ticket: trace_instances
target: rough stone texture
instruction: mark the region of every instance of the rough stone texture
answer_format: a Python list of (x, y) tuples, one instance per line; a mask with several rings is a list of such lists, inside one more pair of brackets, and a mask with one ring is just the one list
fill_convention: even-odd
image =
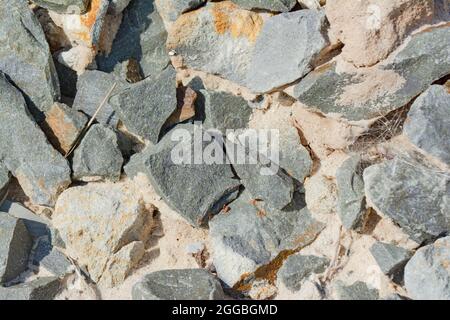
[[(150, 234), (153, 223), (153, 215), (154, 207), (144, 202), (138, 192), (133, 186), (119, 183), (114, 184), (102, 183), (92, 183), (84, 186), (74, 187), (67, 190), (59, 197), (52, 219), (53, 226), (58, 229), (59, 233), (67, 248), (67, 253), (76, 260), (79, 265), (86, 267), (92, 279), (97, 283), (108, 272), (107, 265), (116, 258), (120, 259), (121, 255), (120, 250), (134, 241), (146, 241)], [(125, 268), (132, 267), (132, 260)]]
[(256, 93), (266, 92), (290, 83), (302, 77), (308, 73), (313, 69), (315, 62), (321, 52), (329, 43), (326, 37), (326, 20), (325, 15), (322, 11), (312, 10), (301, 10), (293, 12), (277, 15), (270, 18), (265, 22), (261, 32), (258, 37), (250, 65), (245, 83), (246, 86)]
[(334, 287), (334, 292), (336, 296), (337, 300), (379, 300), (379, 293), (377, 289), (370, 289), (365, 282), (358, 281), (351, 285), (345, 285), (342, 281), (337, 281)]
[(365, 192), (370, 203), (374, 205), (377, 211), (389, 217), (396, 223), (414, 240), (419, 242), (436, 238), (446, 232), (450, 231), (450, 184), (450, 178), (445, 174), (419, 164), (414, 164), (408, 159), (397, 158), (367, 168), (364, 172)]
[(280, 151), (280, 158), (279, 165), (291, 176), (300, 182), (303, 183), (306, 177), (311, 174), (313, 163), (308, 151), (301, 143), (298, 132), (296, 128), (291, 127), (280, 132), (280, 139), (279, 143)]
[(119, 66), (121, 62), (131, 59), (135, 59), (139, 62), (145, 77), (151, 75), (155, 76), (165, 68), (169, 63), (169, 58), (165, 46), (167, 35), (164, 25), (160, 16), (154, 7), (154, 1), (142, 0), (133, 0), (123, 12), (123, 17), (121, 25), (113, 43), (110, 55), (101, 55), (97, 57), (97, 63), (100, 70), (109, 73)]
[(127, 7), (131, 1), (132, 0), (111, 0), (110, 5), (108, 9), (108, 13), (113, 15), (117, 15), (121, 13)]
[(292, 291), (296, 291), (300, 290), (303, 281), (313, 273), (319, 274), (324, 272), (327, 266), (331, 262), (326, 258), (296, 254), (288, 257), (278, 272), (277, 276), (282, 282), (286, 287)]
[(416, 300), (450, 300), (450, 237), (446, 237), (438, 240), (433, 244), (420, 248), (406, 265), (405, 270), (405, 287), (410, 297)]
[(338, 204), (337, 211), (343, 226), (348, 230), (358, 228), (360, 227), (366, 211), (366, 205), (364, 187), (364, 183), (362, 175), (361, 159), (359, 156), (355, 155), (346, 160), (336, 171), (336, 181), (338, 196)]
[(294, 7), (297, 2), (296, 0), (233, 0), (231, 1), (243, 8), (248, 9), (263, 9), (273, 11), (281, 12), (285, 12), (290, 11)]
[(46, 205), (50, 206), (54, 205), (57, 195), (70, 184), (70, 169), (66, 160), (48, 143), (44, 134), (33, 120), (27, 109), (25, 101), (19, 91), (14, 88), (6, 79), (4, 74), (0, 73), (0, 150), (0, 158), (9, 170), (18, 180), (23, 190), (33, 203), (40, 205)]
[(403, 273), (403, 269), (405, 265), (412, 255), (412, 252), (403, 248), (388, 243), (376, 242), (370, 249), (370, 251), (377, 263), (383, 273), (389, 276), (393, 276), (399, 273)]
[(345, 44), (341, 55), (348, 61), (358, 66), (366, 66), (373, 65), (387, 57), (393, 51), (399, 46), (404, 38), (415, 29), (423, 25), (430, 24), (434, 16), (434, 0), (399, 0), (395, 1), (387, 0), (375, 0), (363, 1), (343, 0), (328, 1), (326, 8), (326, 13), (331, 25), (331, 30), (337, 38)]
[(439, 159), (450, 166), (450, 93), (442, 86), (433, 85), (415, 101), (408, 114), (408, 118), (404, 126), (404, 133), (412, 143), (429, 154)]
[(74, 268), (66, 256), (62, 252), (55, 248), (52, 248), (38, 263), (39, 266), (44, 268), (48, 271), (55, 276), (59, 277), (63, 277), (68, 274), (73, 272)]
[(155, 144), (159, 141), (161, 130), (168, 119), (177, 109), (176, 82), (176, 74), (174, 68), (170, 66), (157, 76), (148, 78), (140, 82), (133, 85), (111, 98), (112, 107), (116, 110), (117, 115), (130, 132), (149, 140)]
[(73, 178), (77, 180), (92, 179), (100, 178), (115, 181), (119, 181), (122, 167), (124, 161), (121, 152), (119, 148), (117, 134), (112, 130), (100, 124), (96, 124), (91, 127), (82, 140), (80, 144), (74, 152), (73, 163)]
[(8, 188), (10, 180), (10, 175), (9, 171), (4, 164), (0, 162), (0, 206), (8, 192)]
[(248, 275), (254, 272), (260, 267), (268, 264), (282, 252), (300, 249), (313, 242), (324, 227), (323, 224), (313, 219), (306, 207), (302, 194), (296, 193), (294, 204), (283, 210), (270, 210), (262, 201), (254, 201), (249, 193), (244, 191), (237, 200), (229, 205), (229, 209), (213, 218), (209, 223), (213, 262), (216, 268), (219, 278), (229, 286), (233, 286), (240, 280), (243, 275)]
[(34, 0), (35, 3), (40, 6), (51, 10), (59, 13), (68, 14), (85, 14), (90, 4), (91, 0)]
[(338, 114), (349, 120), (372, 119), (404, 106), (419, 94), (427, 89), (430, 84), (450, 73), (450, 48), (446, 45), (450, 40), (450, 26), (440, 26), (414, 35), (408, 43), (395, 57), (392, 62), (386, 65), (381, 65), (356, 73), (337, 72), (334, 63), (323, 66), (308, 74), (294, 89), (294, 96), (309, 108), (318, 110), (326, 114)]
[(132, 296), (133, 300), (223, 300), (225, 297), (221, 286), (219, 282), (214, 276), (204, 269), (182, 269), (178, 270), (163, 270), (147, 274), (141, 281), (134, 285), (132, 292)]
[(46, 111), (60, 96), (58, 79), (48, 45), (41, 27), (38, 21), (24, 1), (20, 0), (0, 0), (0, 7), (9, 9), (0, 11), (0, 41), (2, 44), (0, 47), (0, 70), (8, 75), (12, 82), (23, 91), (33, 111)]
[(24, 271), (25, 271), (28, 265), (28, 259), (32, 245), (32, 240), (24, 223), (23, 220), (13, 217), (7, 214), (0, 213), (0, 284), (3, 284), (14, 279)]
[(206, 2), (206, 0), (155, 0), (155, 5), (159, 13), (165, 22), (167, 21), (172, 22), (176, 21), (179, 16), (184, 13), (193, 9), (197, 8)]
[(10, 287), (5, 288), (0, 286), (0, 300), (53, 300), (60, 290), (61, 288), (61, 280), (57, 277), (42, 277), (44, 278), (39, 278), (30, 282), (20, 284)]

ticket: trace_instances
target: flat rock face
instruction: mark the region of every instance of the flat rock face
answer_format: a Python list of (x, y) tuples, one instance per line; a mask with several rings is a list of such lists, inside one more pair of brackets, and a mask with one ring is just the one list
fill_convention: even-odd
[(433, 239), (450, 230), (450, 180), (447, 174), (419, 165), (412, 165), (406, 160), (397, 158), (367, 168), (364, 172), (365, 191), (368, 199), (375, 207), (377, 211), (389, 217), (403, 229), (413, 240), (420, 242)]
[(155, 6), (157, 7), (158, 13), (162, 16), (163, 20), (173, 22), (183, 13), (196, 8), (207, 2), (204, 0), (155, 0)]
[(428, 154), (437, 158), (450, 166), (450, 119), (448, 115), (450, 114), (450, 94), (444, 86), (440, 86), (434, 85), (422, 94), (413, 104), (408, 114), (408, 119), (405, 124), (403, 132), (408, 137), (411, 142)]
[[(126, 245), (136, 241), (146, 241), (150, 234), (153, 223), (153, 213), (154, 207), (143, 202), (138, 191), (134, 187), (123, 184), (93, 183), (87, 185), (68, 189), (59, 197), (52, 219), (53, 226), (58, 230), (70, 256), (77, 260), (80, 266), (85, 266), (94, 282), (102, 281), (102, 277), (108, 277), (107, 266)], [(129, 259), (129, 263), (124, 267), (129, 268), (133, 261)]]
[(133, 300), (223, 300), (225, 297), (221, 286), (219, 282), (214, 276), (204, 269), (184, 269), (182, 270), (164, 270), (151, 273), (146, 275), (141, 281), (134, 285), (132, 292), (132, 296)]
[(450, 40), (450, 26), (441, 26), (416, 34), (389, 64), (376, 66), (357, 73), (337, 72), (335, 64), (329, 64), (316, 69), (305, 77), (294, 89), (294, 96), (309, 108), (317, 110), (325, 114), (337, 114), (348, 120), (359, 120), (376, 118), (389, 112), (404, 106), (415, 97), (427, 89), (430, 84), (450, 73), (450, 48), (444, 44)]
[(366, 283), (358, 281), (351, 285), (346, 285), (342, 282), (338, 281), (335, 285), (334, 289), (337, 300), (379, 300), (379, 293), (377, 289), (372, 289), (368, 287)]
[(74, 153), (72, 168), (73, 166), (73, 175), (74, 179), (80, 180), (92, 178), (109, 179), (107, 180), (118, 181), (120, 177), (123, 162), (123, 158), (119, 148), (117, 134), (112, 130), (100, 124), (96, 124), (91, 127)]
[(402, 273), (405, 265), (412, 255), (412, 252), (403, 248), (388, 243), (376, 242), (370, 249), (371, 254), (372, 254), (381, 270), (385, 275), (393, 276), (397, 273)]
[(10, 175), (9, 171), (4, 164), (0, 162), (0, 206), (2, 203), (4, 198), (7, 193), (10, 180)]
[(296, 0), (233, 0), (231, 1), (243, 8), (248, 9), (263, 9), (273, 11), (281, 12), (285, 12), (289, 11), (294, 7), (297, 2)]
[(81, 14), (86, 13), (87, 9), (90, 4), (91, 0), (34, 0), (35, 3), (40, 6), (51, 10), (59, 13), (68, 14)]
[(32, 240), (22, 219), (18, 219), (9, 215), (4, 213), (0, 213), (0, 284), (3, 284), (14, 279), (24, 271), (25, 271), (28, 265), (28, 259), (32, 245)]
[(0, 157), (8, 169), (18, 180), (23, 190), (33, 203), (40, 205), (45, 205), (50, 206), (54, 205), (57, 196), (62, 191), (70, 184), (70, 169), (67, 161), (48, 143), (44, 134), (36, 124), (29, 113), (26, 106), (25, 101), (19, 91), (12, 86), (6, 79), (4, 75), (0, 73), (0, 90), (2, 94), (0, 96), (0, 144), (2, 151), (0, 151)]
[(18, 0), (0, 0), (0, 6), (9, 9), (0, 11), (0, 41), (2, 44), (0, 47), (0, 70), (8, 75), (12, 82), (23, 91), (33, 111), (46, 111), (52, 106), (53, 102), (58, 100), (60, 96), (59, 84), (56, 72), (44, 34), (38, 21), (24, 1)]
[(413, 299), (418, 300), (450, 300), (450, 237), (446, 237), (436, 241), (434, 244), (423, 247), (418, 250), (405, 267), (405, 286), (409, 296)]
[(149, 140), (155, 144), (159, 141), (161, 130), (168, 119), (177, 110), (176, 81), (176, 74), (174, 68), (170, 66), (157, 76), (148, 78), (140, 82), (133, 85), (111, 98), (111, 102), (113, 107), (116, 111), (119, 118), (130, 132)]
[(296, 194), (295, 203), (283, 210), (270, 210), (262, 201), (255, 201), (248, 192), (244, 191), (237, 200), (230, 204), (229, 208), (212, 219), (209, 224), (210, 230), (210, 238), (213, 251), (213, 261), (220, 279), (230, 286), (234, 286), (239, 281), (243, 275), (250, 275), (260, 267), (266, 265), (284, 251), (300, 249), (312, 243), (325, 226), (312, 218), (304, 202), (303, 195)]
[(0, 286), (0, 299), (3, 300), (53, 300), (60, 290), (61, 286), (61, 280), (57, 277), (43, 277), (35, 280), (10, 287), (5, 288)]
[(307, 177), (311, 174), (313, 163), (309, 152), (301, 143), (299, 134), (296, 128), (291, 127), (280, 132), (280, 139), (279, 143), (280, 151), (280, 157), (279, 164), (290, 176), (303, 183), (306, 177)]

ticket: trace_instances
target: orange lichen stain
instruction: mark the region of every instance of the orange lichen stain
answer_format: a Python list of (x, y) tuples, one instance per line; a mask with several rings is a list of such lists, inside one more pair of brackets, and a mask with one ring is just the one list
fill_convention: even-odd
[(80, 16), (80, 21), (83, 26), (85, 26), (87, 31), (77, 32), (76, 35), (79, 39), (87, 43), (89, 43), (92, 41), (91, 36), (91, 31), (96, 21), (98, 13), (100, 9), (101, 1), (103, 0), (92, 0), (91, 3), (90, 8), (88, 12)]
[(445, 86), (447, 90), (447, 91), (450, 95), (450, 80), (448, 80), (445, 84)]

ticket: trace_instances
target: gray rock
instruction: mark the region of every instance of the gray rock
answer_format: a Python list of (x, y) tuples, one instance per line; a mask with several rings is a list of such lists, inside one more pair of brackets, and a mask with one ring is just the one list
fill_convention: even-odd
[(288, 257), (278, 272), (277, 276), (282, 282), (286, 287), (292, 291), (296, 291), (300, 290), (303, 281), (313, 273), (319, 274), (324, 272), (327, 266), (330, 262), (329, 259), (310, 255), (310, 256), (295, 254)]
[(3, 284), (12, 280), (18, 276), (24, 271), (25, 271), (28, 265), (28, 260), (32, 245), (32, 240), (27, 230), (23, 221), (7, 214), (0, 213), (0, 284)]
[(358, 281), (353, 284), (349, 286), (345, 285), (342, 281), (337, 281), (334, 287), (334, 289), (337, 300), (379, 300), (379, 293), (377, 289), (370, 289), (365, 282)]
[(118, 144), (117, 134), (112, 130), (100, 124), (96, 124), (91, 127), (82, 140), (78, 148), (74, 151), (73, 164), (73, 178), (77, 180), (90, 179), (97, 178), (118, 181), (120, 178), (122, 166), (124, 161), (120, 150)]
[(254, 92), (260, 93), (267, 92), (301, 78), (312, 70), (316, 60), (321, 52), (329, 43), (325, 31), (327, 22), (324, 12), (315, 10), (300, 10), (294, 12), (277, 15), (270, 18), (265, 22), (261, 32), (257, 39), (254, 51), (246, 80), (246, 85)]
[(62, 64), (56, 59), (54, 59), (54, 63), (57, 74), (59, 79), (61, 95), (67, 97), (71, 98), (75, 98), (77, 91), (77, 86), (78, 76), (76, 72), (72, 69)]
[(170, 61), (165, 46), (167, 35), (164, 25), (160, 16), (154, 7), (154, 1), (142, 0), (133, 0), (123, 12), (123, 17), (121, 25), (113, 43), (111, 53), (107, 56), (98, 55), (97, 59), (98, 69), (105, 72), (110, 73), (122, 62), (133, 58), (139, 62), (143, 72), (144, 77), (151, 75), (155, 76), (168, 66)]
[(343, 226), (347, 229), (358, 229), (361, 225), (363, 219), (366, 212), (366, 205), (364, 187), (364, 183), (362, 175), (361, 159), (357, 155), (349, 158), (336, 170), (336, 180), (338, 196), (338, 202), (337, 211)]
[(90, 4), (91, 0), (34, 0), (35, 3), (40, 6), (59, 13), (66, 14), (78, 14), (78, 15), (86, 13), (87, 10)]
[(405, 123), (403, 132), (408, 137), (411, 142), (429, 154), (437, 158), (450, 165), (450, 116), (450, 94), (444, 86), (433, 85), (415, 101), (408, 114), (408, 119)]
[[(414, 35), (411, 40), (395, 57), (389, 65), (380, 65), (363, 74), (337, 73), (334, 64), (330, 64), (317, 69), (306, 76), (294, 89), (294, 96), (309, 108), (318, 110), (325, 114), (336, 113), (349, 120), (358, 120), (375, 118), (406, 105), (415, 97), (427, 89), (430, 84), (450, 73), (450, 48), (446, 45), (450, 39), (450, 27), (442, 26)], [(360, 87), (372, 88), (370, 97), (359, 97), (355, 101), (349, 100), (348, 92), (361, 92)], [(393, 81), (386, 81), (392, 77)]]
[(45, 205), (50, 206), (54, 205), (57, 196), (62, 191), (71, 183), (70, 176), (70, 169), (68, 163), (48, 142), (44, 134), (33, 120), (27, 109), (24, 98), (6, 79), (5, 75), (0, 73), (0, 126), (0, 158), (9, 170), (18, 180), (23, 190), (33, 203), (40, 205)]
[(370, 251), (377, 263), (383, 273), (389, 276), (395, 276), (398, 274), (403, 274), (403, 269), (407, 262), (412, 256), (412, 252), (403, 248), (391, 244), (379, 242), (376, 242), (370, 249)]
[(291, 10), (296, 4), (298, 0), (231, 0), (242, 8), (251, 9), (263, 9), (273, 11), (282, 12), (286, 12)]
[(182, 269), (180, 270), (164, 270), (155, 272), (148, 274), (139, 282), (135, 284), (132, 290), (132, 296), (133, 300), (224, 300), (224, 294), (221, 286), (218, 280), (206, 270), (202, 269)]
[(16, 285), (11, 287), (4, 288), (0, 286), (0, 300), (53, 300), (59, 292), (61, 288), (61, 282), (59, 278), (55, 277), (42, 277), (44, 278), (39, 278), (30, 282)]
[(417, 300), (450, 300), (450, 237), (446, 237), (438, 240), (433, 244), (420, 248), (406, 265), (404, 277), (405, 281), (405, 287), (410, 298)]
[(219, 278), (232, 288), (240, 280), (243, 275), (251, 275), (259, 268), (268, 264), (281, 253), (287, 250), (298, 250), (313, 242), (325, 226), (312, 218), (307, 208), (302, 194), (296, 192), (293, 204), (283, 210), (272, 210), (260, 201), (253, 201), (252, 196), (245, 190), (237, 200), (229, 205), (229, 210), (214, 217), (209, 223), (213, 262), (216, 268)]
[(291, 176), (300, 182), (303, 183), (306, 177), (307, 177), (311, 174), (313, 163), (309, 152), (301, 143), (298, 132), (296, 128), (291, 127), (284, 131), (280, 132), (280, 139), (279, 143), (280, 151), (280, 156), (279, 165)]
[(59, 277), (63, 277), (68, 274), (73, 272), (74, 269), (71, 263), (68, 259), (62, 252), (55, 248), (52, 248), (47, 255), (43, 256), (38, 265), (44, 267), (48, 271), (55, 276)]
[(8, 8), (8, 10), (1, 10), (0, 15), (0, 39), (2, 39), (2, 44), (0, 47), (0, 70), (8, 75), (9, 79), (23, 92), (32, 111), (37, 117), (38, 111), (46, 111), (54, 102), (60, 98), (60, 92), (58, 79), (55, 68), (45, 36), (40, 24), (24, 0), (0, 0), (0, 6), (3, 8)]
[(117, 15), (121, 13), (127, 7), (131, 1), (132, 0), (111, 0), (110, 3), (109, 9), (108, 10), (108, 14)]
[(206, 0), (155, 0), (155, 4), (159, 13), (163, 19), (168, 21), (173, 22), (182, 14), (190, 10), (197, 8), (206, 2)]
[(440, 173), (432, 168), (428, 168), (420, 164), (413, 164), (411, 160), (396, 158), (393, 160), (371, 166), (364, 171), (364, 178), (366, 195), (377, 211), (389, 217), (396, 223), (414, 240), (418, 242), (434, 239), (450, 230), (450, 219), (449, 215), (450, 209), (450, 178), (444, 173)]
[(2, 204), (6, 196), (7, 196), (9, 183), (10, 181), (10, 175), (9, 171), (5, 166), (4, 164), (0, 162), (0, 205)]

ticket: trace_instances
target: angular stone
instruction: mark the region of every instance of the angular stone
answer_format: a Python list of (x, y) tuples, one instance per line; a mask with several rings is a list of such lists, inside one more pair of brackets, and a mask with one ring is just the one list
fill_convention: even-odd
[(280, 132), (280, 139), (279, 143), (280, 151), (280, 158), (279, 165), (291, 176), (300, 182), (303, 183), (306, 177), (307, 177), (311, 174), (313, 163), (309, 152), (302, 144), (297, 129), (290, 126), (288, 129)]
[(78, 76), (76, 72), (70, 68), (65, 65), (54, 59), (54, 64), (59, 78), (61, 95), (64, 97), (75, 98), (77, 92), (77, 88)]
[(174, 68), (170, 66), (155, 77), (150, 77), (140, 82), (133, 85), (111, 98), (112, 107), (117, 111), (117, 115), (129, 131), (144, 138), (149, 140), (155, 144), (159, 141), (161, 130), (168, 119), (177, 109), (176, 82), (176, 74)]
[(68, 14), (85, 14), (90, 4), (91, 0), (34, 0), (35, 3), (40, 6), (59, 13)]
[(42, 277), (44, 278), (39, 278), (30, 282), (20, 284), (10, 287), (5, 288), (0, 286), (0, 300), (53, 300), (59, 292), (61, 288), (61, 280), (57, 277)]
[(59, 197), (52, 219), (53, 226), (57, 229), (66, 246), (66, 252), (82, 267), (86, 267), (92, 280), (96, 282), (100, 281), (109, 262), (114, 260), (117, 253), (125, 246), (135, 241), (145, 241), (149, 238), (153, 223), (154, 207), (144, 202), (139, 192), (134, 186), (121, 183), (110, 184), (106, 183), (92, 183), (85, 185), (68, 189)]
[(214, 276), (204, 269), (182, 269), (178, 270), (162, 270), (148, 274), (139, 282), (135, 284), (132, 290), (132, 296), (133, 300), (223, 300), (225, 297), (221, 286), (219, 282)]
[(10, 181), (10, 175), (9, 171), (4, 164), (0, 162), (0, 205), (2, 204), (6, 196), (7, 196), (9, 183)]
[(198, 95), (194, 90), (189, 87), (178, 87), (177, 90), (177, 107), (176, 111), (172, 114), (166, 122), (164, 126), (163, 131), (171, 129), (175, 125), (190, 119), (194, 118), (196, 114), (196, 102)]
[(403, 229), (413, 240), (420, 242), (437, 238), (442, 234), (450, 231), (450, 190), (450, 178), (445, 173), (441, 173), (423, 166), (411, 164), (407, 160), (395, 159), (371, 166), (364, 171), (365, 192), (370, 203), (374, 205), (377, 211), (389, 217)]
[(44, 134), (33, 120), (27, 109), (25, 101), (19, 91), (14, 88), (6, 79), (4, 74), (0, 73), (0, 150), (0, 158), (9, 170), (18, 180), (25, 193), (31, 200), (34, 204), (53, 206), (59, 193), (63, 190), (71, 183), (70, 176), (70, 169), (68, 163), (48, 142)]
[(404, 278), (405, 280), (405, 287), (410, 298), (417, 300), (450, 300), (450, 237), (446, 237), (438, 240), (433, 244), (420, 248), (406, 265)]
[(400, 273), (403, 273), (403, 269), (407, 262), (412, 256), (412, 252), (403, 248), (391, 244), (379, 242), (376, 242), (370, 249), (370, 251), (377, 263), (383, 273), (389, 276), (394, 276)]
[(55, 276), (59, 277), (63, 277), (68, 274), (72, 273), (75, 269), (74, 268), (66, 256), (62, 252), (55, 248), (52, 248), (38, 263), (39, 266), (44, 268), (48, 271)]
[(120, 14), (129, 4), (132, 1), (130, 0), (111, 0), (110, 3), (110, 5), (108, 11), (109, 14), (116, 15)]
[(121, 171), (124, 160), (119, 148), (117, 134), (112, 130), (100, 124), (95, 124), (88, 131), (75, 151), (72, 163), (73, 171), (73, 178), (77, 180), (107, 179), (113, 181), (117, 181), (120, 179)]
[(404, 133), (412, 143), (429, 154), (450, 165), (450, 94), (444, 86), (433, 85), (417, 99), (412, 106), (408, 114), (408, 118), (404, 126)]
[(297, 1), (295, 0), (233, 0), (231, 1), (243, 8), (248, 9), (262, 9), (279, 12), (286, 12), (291, 10), (296, 5)]
[(28, 260), (32, 245), (32, 240), (27, 230), (23, 221), (4, 213), (0, 213), (0, 284), (3, 284), (12, 280), (18, 276), (24, 271), (25, 271), (28, 265)]
[(366, 205), (364, 187), (364, 182), (362, 174), (363, 170), (361, 166), (361, 158), (357, 155), (355, 155), (346, 160), (336, 171), (336, 181), (338, 196), (337, 200), (338, 204), (337, 211), (342, 224), (347, 230), (360, 228), (366, 211)]
[(3, 8), (8, 8), (8, 10), (1, 10), (0, 15), (0, 37), (2, 45), (0, 47), (0, 70), (9, 76), (9, 78), (24, 94), (30, 107), (34, 114), (38, 114), (37, 110), (46, 111), (56, 101), (60, 98), (59, 84), (57, 75), (46, 39), (41, 27), (37, 19), (24, 1), (20, 0), (0, 0), (0, 6)]
[(184, 13), (191, 10), (197, 8), (206, 2), (206, 0), (155, 0), (155, 5), (159, 13), (165, 22), (172, 22), (176, 21), (179, 16)]
[(101, 55), (97, 57), (98, 69), (105, 72), (110, 73), (122, 62), (130, 59), (134, 59), (138, 61), (142, 69), (144, 77), (155, 76), (168, 66), (170, 61), (165, 46), (167, 35), (164, 25), (160, 16), (154, 7), (154, 1), (142, 0), (133, 0), (123, 12), (122, 23), (113, 43), (110, 55)]
[(311, 217), (304, 201), (304, 195), (296, 193), (293, 204), (283, 210), (270, 210), (262, 201), (254, 201), (248, 192), (244, 191), (239, 198), (228, 206), (229, 209), (214, 217), (209, 223), (213, 262), (216, 268), (219, 278), (232, 288), (244, 275), (250, 275), (260, 267), (268, 264), (281, 253), (287, 250), (298, 250), (312, 243), (325, 226)]
[(293, 12), (276, 15), (267, 19), (257, 39), (256, 44), (249, 68), (245, 83), (247, 87), (254, 92), (259, 93), (270, 91), (301, 78), (312, 70), (319, 55), (322, 51), (329, 43), (326, 34), (326, 18), (323, 11), (311, 10), (301, 10)]
[(310, 255), (309, 256), (305, 255), (295, 254), (288, 257), (278, 272), (277, 276), (282, 282), (286, 287), (292, 291), (296, 291), (300, 290), (303, 281), (313, 273), (319, 274), (324, 272), (327, 266), (330, 262), (329, 259)]
[(379, 293), (377, 289), (370, 289), (365, 282), (358, 281), (351, 285), (345, 285), (342, 281), (337, 281), (334, 287), (335, 293), (337, 300), (379, 300)]
[(430, 84), (450, 73), (450, 48), (446, 45), (450, 38), (450, 26), (439, 26), (414, 35), (404, 48), (396, 55), (392, 62), (386, 65), (379, 65), (354, 74), (336, 71), (336, 66), (332, 64), (325, 65), (308, 74), (294, 89), (294, 96), (301, 102), (309, 108), (317, 110), (325, 114), (338, 114), (349, 120), (359, 120), (376, 118), (406, 105), (415, 97), (427, 89)]

